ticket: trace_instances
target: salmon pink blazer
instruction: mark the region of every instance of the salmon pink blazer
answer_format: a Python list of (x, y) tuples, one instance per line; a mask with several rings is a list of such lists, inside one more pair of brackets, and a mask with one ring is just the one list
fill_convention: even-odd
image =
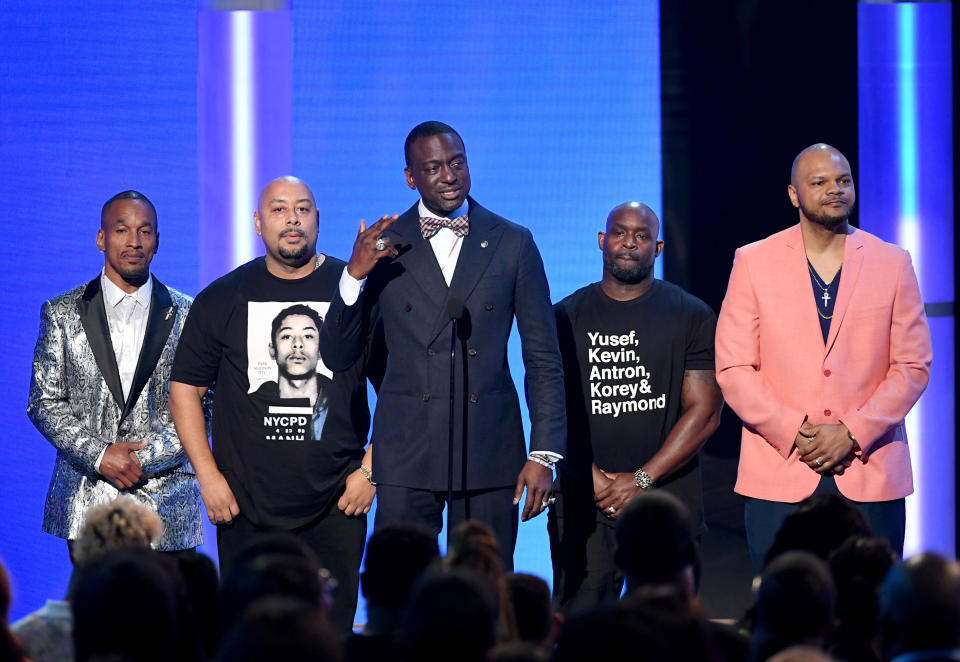
[(839, 286), (827, 342), (823, 340), (799, 224), (737, 250), (716, 333), (716, 375), (726, 401), (743, 421), (741, 452), (735, 491), (746, 496), (781, 502), (797, 502), (813, 494), (821, 477), (799, 460), (793, 443), (805, 416), (812, 424), (845, 424), (863, 450), (851, 467), (835, 479), (840, 492), (851, 500), (872, 502), (902, 498), (913, 491), (910, 457), (903, 419), (927, 386), (932, 355), (930, 335), (915, 273), (908, 252), (855, 228), (846, 240)]

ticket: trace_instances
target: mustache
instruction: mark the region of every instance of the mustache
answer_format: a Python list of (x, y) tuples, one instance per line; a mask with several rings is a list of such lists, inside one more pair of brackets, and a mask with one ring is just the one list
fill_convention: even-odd
[(295, 233), (302, 237), (306, 237), (305, 233), (302, 229), (298, 228), (287, 228), (280, 233), (280, 239), (288, 235), (288, 234)]

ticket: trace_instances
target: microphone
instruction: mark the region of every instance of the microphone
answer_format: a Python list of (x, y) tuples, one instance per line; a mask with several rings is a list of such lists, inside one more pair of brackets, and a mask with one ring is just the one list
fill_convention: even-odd
[(463, 316), (464, 308), (463, 302), (457, 298), (451, 298), (447, 301), (446, 310), (450, 320), (457, 321)]

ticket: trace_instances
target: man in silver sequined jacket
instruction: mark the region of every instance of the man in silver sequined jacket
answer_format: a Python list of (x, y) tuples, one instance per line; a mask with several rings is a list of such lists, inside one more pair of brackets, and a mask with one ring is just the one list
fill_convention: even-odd
[(192, 298), (165, 286), (148, 269), (159, 243), (155, 207), (145, 196), (135, 191), (123, 191), (104, 203), (96, 244), (106, 257), (103, 271), (96, 278), (42, 304), (41, 325), (35, 350), (27, 413), (34, 425), (58, 450), (45, 505), (43, 531), (72, 541), (79, 535), (87, 508), (112, 500), (120, 493), (128, 494), (160, 516), (165, 530), (153, 547), (163, 551), (193, 548), (202, 542), (199, 487), (176, 432), (168, 407), (169, 376), (177, 344)]

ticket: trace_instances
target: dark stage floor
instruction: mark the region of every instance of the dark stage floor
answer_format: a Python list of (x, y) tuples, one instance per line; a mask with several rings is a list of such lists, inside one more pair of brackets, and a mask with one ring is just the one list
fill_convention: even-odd
[(700, 599), (708, 617), (720, 619), (738, 619), (749, 605), (752, 574), (746, 543), (743, 521), (743, 502), (741, 497), (733, 492), (738, 457), (718, 457), (703, 451), (701, 455), (705, 516), (708, 530), (702, 541), (703, 572), (700, 593)]

